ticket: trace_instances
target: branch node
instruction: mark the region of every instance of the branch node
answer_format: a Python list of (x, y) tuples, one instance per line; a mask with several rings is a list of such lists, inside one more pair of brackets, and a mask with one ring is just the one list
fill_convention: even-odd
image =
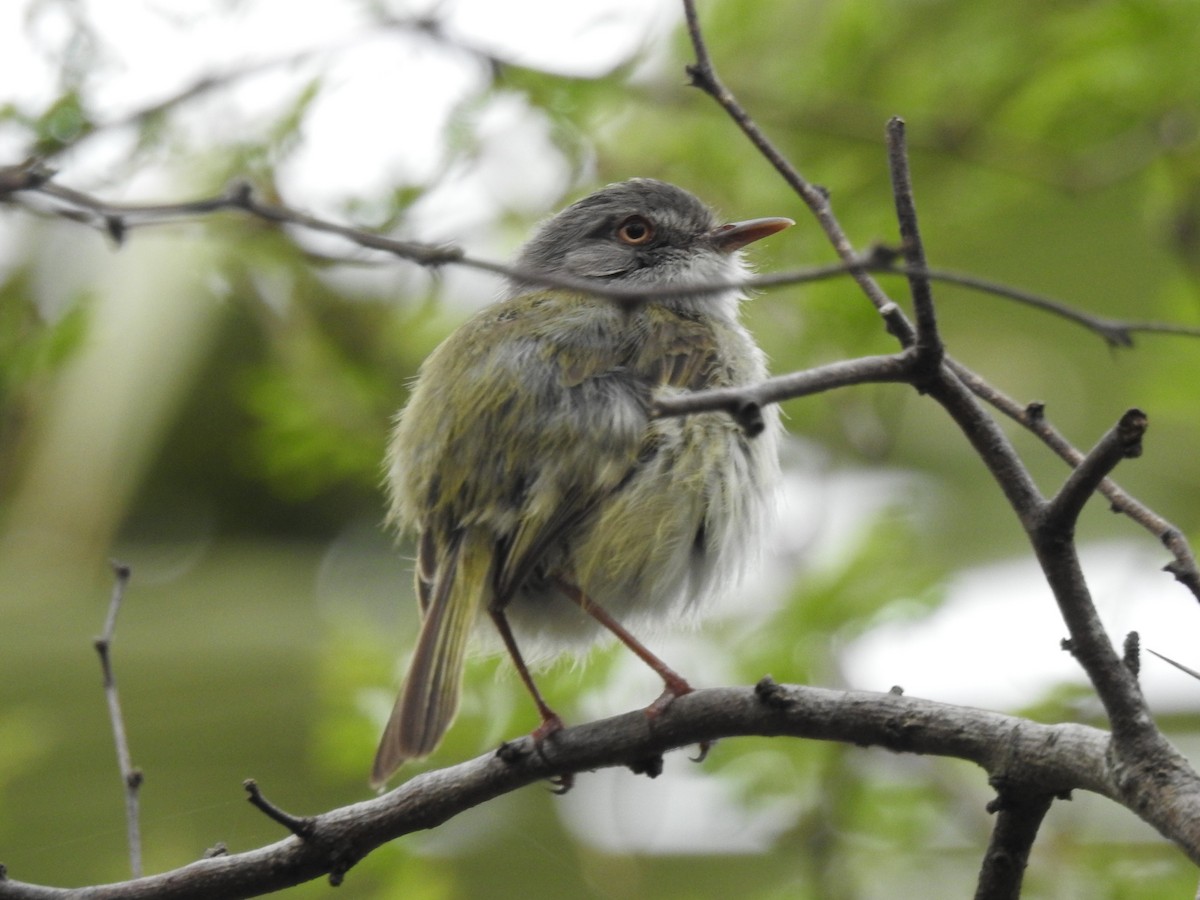
[(101, 636), (94, 639), (93, 644), (100, 660), (103, 688), (113, 736), (119, 770), (125, 789), (126, 828), (132, 874), (136, 878), (142, 875), (142, 863), (138, 792), (143, 780), (142, 772), (133, 766), (111, 655), (117, 619), (131, 575), (130, 566), (112, 560), (110, 564), (114, 575), (114, 584)]
[(869, 246), (862, 258), (863, 264), (868, 268), (891, 269), (902, 255), (901, 249), (878, 242)]
[(1164, 566), (1163, 570), (1173, 576), (1177, 581), (1185, 586), (1195, 595), (1200, 596), (1200, 577), (1194, 569), (1176, 560)]
[(1140, 670), (1140, 639), (1137, 631), (1131, 631), (1126, 636), (1123, 647), (1123, 663), (1136, 678), (1139, 674)]
[(903, 696), (904, 692), (904, 688), (899, 685), (893, 685), (888, 692), (890, 695), (897, 696)]
[(45, 165), (38, 157), (31, 157), (16, 165), (0, 167), (0, 196), (6, 195), (25, 190), (33, 190), (43, 185), (57, 174), (57, 170)]
[(205, 850), (202, 855), (201, 859), (210, 859), (229, 855), (229, 850), (227, 845), (223, 842), (220, 842)]
[(505, 741), (498, 746), (495, 752), (495, 757), (510, 765), (515, 765), (529, 755), (529, 751), (523, 741)]
[(106, 232), (117, 247), (123, 246), (124, 240), (128, 230), (126, 222), (122, 216), (114, 214), (104, 215), (104, 227)]
[(1118, 436), (1121, 443), (1122, 451), (1125, 458), (1137, 458), (1143, 453), (1142, 439), (1148, 427), (1148, 418), (1144, 412), (1136, 408), (1132, 408), (1123, 415), (1117, 426)]
[(911, 327), (899, 306), (895, 302), (890, 301), (881, 305), (878, 310), (885, 323), (885, 330), (899, 341), (904, 346), (908, 346), (912, 341)]
[(789, 705), (785, 690), (769, 675), (765, 675), (755, 685), (755, 695), (759, 702), (768, 707), (775, 709), (783, 709)]
[(1041, 401), (1032, 401), (1025, 406), (1024, 413), (1027, 420), (1030, 425), (1039, 424), (1045, 420), (1045, 403)]
[(228, 204), (243, 209), (250, 209), (253, 204), (253, 187), (248, 180), (239, 179), (230, 183), (226, 192), (225, 199)]
[(628, 765), (629, 770), (635, 775), (645, 775), (652, 779), (656, 778), (663, 773), (664, 761), (662, 755), (658, 755), (634, 761)]
[(246, 779), (242, 784), (247, 793), (249, 802), (267, 816), (287, 829), (294, 835), (303, 840), (308, 840), (315, 834), (314, 820), (309, 817), (296, 817), (279, 808), (264, 797), (254, 779)]

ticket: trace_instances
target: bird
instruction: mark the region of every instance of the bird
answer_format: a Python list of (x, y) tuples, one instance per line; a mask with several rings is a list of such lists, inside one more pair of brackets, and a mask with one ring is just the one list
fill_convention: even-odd
[[(385, 462), (390, 525), (416, 538), (415, 581), (422, 622), (408, 671), (375, 755), (370, 784), (381, 790), (404, 762), (425, 757), (437, 747), (457, 712), (468, 639), (480, 623), (492, 622), (541, 716), (533, 737), (540, 742), (564, 726), (560, 717), (546, 704), (531, 674), (526, 655), (578, 649), (611, 631), (664, 679), (664, 693), (646, 709), (653, 716), (692, 687), (633, 636), (633, 628), (680, 618), (738, 584), (765, 541), (778, 484), (780, 424), (776, 407), (764, 407), (761, 432), (753, 436), (724, 411), (656, 418), (654, 402), (683, 393), (755, 384), (767, 376), (765, 356), (739, 318), (740, 282), (748, 272), (741, 248), (795, 224), (783, 216), (724, 223), (691, 192), (662, 180), (637, 178), (601, 187), (545, 221), (523, 247), (502, 296), (460, 325), (425, 360), (391, 434)], [(605, 289), (623, 292), (620, 300), (602, 295)]]

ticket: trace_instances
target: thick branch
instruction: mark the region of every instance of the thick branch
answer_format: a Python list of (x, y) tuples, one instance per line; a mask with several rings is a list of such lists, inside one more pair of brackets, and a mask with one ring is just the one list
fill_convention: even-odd
[(1004, 779), (992, 779), (998, 788), (998, 797), (988, 808), (997, 816), (981, 868), (975, 900), (1017, 900), (1020, 896), (1023, 876), (1033, 844), (1045, 815), (1049, 810), (1055, 795), (1044, 791), (1006, 784)]
[[(1122, 788), (1109, 770), (1107, 733), (1078, 724), (1045, 725), (979, 709), (963, 708), (900, 695), (836, 691), (763, 682), (758, 687), (699, 690), (679, 698), (654, 719), (638, 711), (564, 730), (545, 741), (539, 754), (526, 737), (497, 752), (449, 768), (418, 775), (386, 795), (302, 820), (311, 827), (303, 838), (292, 836), (257, 850), (199, 860), (181, 869), (120, 884), (75, 890), (41, 887), (0, 879), (0, 900), (169, 900), (247, 897), (290, 886), (333, 872), (344, 872), (375, 847), (406, 834), (438, 826), (455, 815), (517, 788), (556, 776), (611, 766), (643, 767), (646, 760), (684, 746), (742, 735), (786, 736), (834, 741), (901, 752), (952, 757), (975, 762), (993, 776), (1019, 770), (1024, 784), (1050, 794), (1082, 789), (1119, 799)], [(1169, 837), (1179, 837), (1163, 825), (1183, 817), (1200, 818), (1200, 797), (1171, 792), (1169, 783), (1147, 779), (1139, 814)], [(1200, 862), (1200, 838), (1182, 847), (1191, 858)]]

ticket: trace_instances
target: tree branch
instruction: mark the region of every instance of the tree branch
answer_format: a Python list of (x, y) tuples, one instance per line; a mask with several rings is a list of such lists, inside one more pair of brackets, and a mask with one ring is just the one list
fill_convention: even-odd
[[(221, 194), (196, 200), (157, 204), (116, 204), (52, 181), (57, 173), (36, 158), (14, 165), (0, 166), (0, 201), (15, 202), (20, 195), (39, 195), (53, 201), (51, 209), (25, 208), (98, 228), (120, 245), (134, 228), (167, 225), (225, 211), (242, 212), (268, 222), (337, 236), (356, 246), (383, 253), (432, 269), (453, 264), (543, 286), (582, 291), (621, 303), (636, 304), (650, 299), (723, 292), (731, 290), (750, 291), (818, 282), (864, 272), (949, 283), (1028, 305), (1085, 328), (1112, 346), (1131, 347), (1135, 333), (1155, 333), (1200, 338), (1200, 327), (1163, 322), (1112, 319), (1087, 313), (1050, 298), (982, 278), (935, 268), (896, 264), (897, 251), (878, 245), (845, 261), (740, 279), (657, 286), (652, 290), (617, 289), (603, 281), (526, 272), (515, 267), (466, 255), (456, 246), (400, 240), (366, 230), (331, 222), (283, 205), (261, 202), (245, 182), (233, 183)], [(341, 263), (362, 262), (345, 257)]]
[(890, 174), (893, 187), (893, 195), (901, 241), (901, 248), (906, 264), (907, 275), (916, 321), (916, 347), (923, 366), (930, 372), (939, 368), (944, 354), (944, 347), (939, 334), (929, 278), (925, 273), (926, 260), (917, 217), (907, 154), (904, 120), (894, 116), (888, 123), (886, 131)]
[[(558, 776), (614, 766), (640, 767), (644, 761), (681, 747), (744, 735), (783, 736), (832, 741), (899, 752), (950, 757), (972, 761), (994, 776), (1019, 770), (1024, 784), (1051, 795), (1080, 789), (1119, 799), (1122, 790), (1109, 766), (1107, 733), (1079, 724), (1044, 725), (1001, 714), (888, 693), (849, 692), (778, 684), (766, 679), (756, 687), (701, 689), (679, 698), (653, 719), (640, 710), (559, 731), (534, 752), (529, 738), (523, 738), (497, 751), (448, 768), (419, 774), (386, 795), (301, 820), (310, 830), (256, 850), (202, 859), (174, 871), (121, 883), (76, 890), (43, 887), (0, 879), (0, 900), (191, 900), (246, 897), (284, 888), (331, 873), (339, 877), (375, 847), (409, 833), (438, 826), (459, 813), (518, 788)], [(1174, 817), (1197, 816), (1200, 797), (1173, 793), (1152, 782), (1139, 814), (1169, 837), (1179, 839), (1163, 826)], [(1199, 840), (1182, 848), (1192, 859), (1200, 861)]]
[(1121, 460), (1140, 456), (1142, 451), (1141, 441), (1149, 422), (1141, 410), (1133, 409), (1125, 413), (1117, 424), (1105, 434), (1093, 449), (1077, 463), (1061, 488), (1046, 508), (1040, 527), (1045, 534), (1057, 540), (1069, 539), (1074, 531), (1075, 524), (1086, 502), (1099, 488), (1102, 483)]
[[(686, 23), (696, 62), (685, 67), (692, 84), (713, 98), (738, 126), (764, 158), (769, 162), (812, 212), (837, 254), (861, 289), (878, 311), (882, 312), (893, 302), (862, 265), (858, 255), (832, 209), (827, 190), (809, 182), (772, 143), (721, 82), (713, 65), (700, 23), (694, 0), (683, 0)], [(911, 334), (897, 336), (905, 347), (911, 340)]]
[[(1101, 480), (1098, 490), (1110, 501), (1112, 509), (1127, 516), (1155, 536), (1174, 555), (1174, 561), (1164, 567), (1200, 601), (1200, 570), (1190, 545), (1180, 529), (1129, 494), (1109, 478)], [(1078, 466), (1085, 456), (1046, 420), (1044, 406), (1038, 403), (1020, 404), (964, 366), (950, 359), (949, 365), (974, 394), (1036, 436), (1071, 467)]]
[[(1200, 777), (1159, 732), (1149, 714), (1135, 676), (1120, 660), (1100, 623), (1082, 573), (1072, 535), (1061, 530), (1062, 523), (1076, 506), (1082, 507), (1084, 490), (1097, 485), (1107, 472), (1107, 445), (1069, 484), (1056, 503), (1046, 503), (1008, 439), (978, 403), (976, 386), (989, 387), (976, 375), (946, 356), (938, 367), (914, 385), (934, 398), (958, 425), (1001, 488), (1028, 535), (1071, 635), (1070, 645), (1096, 690), (1114, 727), (1114, 759), (1126, 804), (1144, 811), (1148, 808), (1143, 793), (1151, 783), (1170, 783), (1173, 795), (1200, 796)], [(768, 142), (714, 73), (692, 0), (683, 0), (697, 63), (687, 68), (695, 83), (714, 97), (758, 148), (797, 190), (807, 184)], [(904, 153), (902, 129), (894, 119), (888, 135), (895, 198), (907, 263), (922, 272), (925, 267)], [(828, 207), (825, 195), (800, 190), (844, 262), (856, 257)], [(924, 277), (918, 274), (911, 282), (926, 355), (936, 354), (932, 300)], [(1192, 845), (1200, 835), (1200, 820), (1186, 815), (1172, 818), (1166, 832), (1184, 845)], [(889, 321), (889, 331), (907, 348), (913, 341), (912, 327), (897, 312)], [(890, 303), (883, 303), (873, 281), (864, 272), (854, 273), (869, 300), (882, 312)]]
[(817, 368), (774, 377), (753, 385), (679, 394), (657, 398), (652, 409), (652, 416), (665, 418), (707, 411), (723, 411), (740, 420), (746, 416), (748, 411), (766, 405), (856, 384), (909, 382), (914, 379), (914, 357), (909, 351), (895, 355), (866, 357), (830, 363)]
[(996, 819), (981, 868), (974, 900), (1017, 900), (1020, 896), (1024, 873), (1033, 844), (1045, 816), (1055, 798), (1055, 794), (1006, 783), (1005, 778), (992, 778), (992, 784), (998, 788), (998, 796), (988, 807), (988, 811), (995, 813)]
[(127, 835), (131, 873), (135, 879), (142, 875), (142, 861), (139, 816), (139, 792), (143, 779), (143, 771), (133, 766), (111, 658), (111, 648), (115, 633), (116, 621), (131, 574), (128, 566), (113, 562), (115, 581), (102, 635), (94, 640), (94, 646), (99, 656), (103, 678), (103, 684), (125, 797)]

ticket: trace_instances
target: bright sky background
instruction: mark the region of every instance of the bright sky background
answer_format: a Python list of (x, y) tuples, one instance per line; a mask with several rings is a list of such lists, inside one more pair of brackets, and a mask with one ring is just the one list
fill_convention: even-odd
[[(271, 109), (310, 77), (314, 61), (329, 73), (302, 145), (288, 172), (293, 187), (332, 196), (361, 193), (400, 177), (426, 178), (437, 159), (441, 128), (453, 103), (485, 83), (485, 68), (476, 57), (452, 44), (496, 54), (506, 61), (578, 76), (597, 75), (628, 59), (639, 46), (667, 32), (682, 15), (676, 0), (598, 0), (584, 4), (539, 0), (453, 0), (391, 4), (398, 19), (435, 12), (451, 43), (404, 31), (364, 38), (369, 21), (356, 4), (337, 0), (312, 0), (299, 7), (290, 0), (261, 0), (238, 4), (234, 13), (212, 0), (93, 0), (80, 4), (24, 2), (0, 4), (0, 100), (28, 111), (40, 110), (60, 93), (56, 62), (73, 31), (67, 10), (80, 7), (100, 38), (87, 67), (100, 75), (89, 101), (114, 120), (188, 87), (198, 79), (317, 50), (315, 57), (244, 79), (212, 101), (222, 107), (218, 118), (209, 102), (194, 103), (192, 117), (203, 134), (225, 135), (253, 122), (258, 110)], [(0, 126), (0, 152), (8, 157), (22, 150)], [(503, 183), (526, 190), (509, 192), (515, 200), (531, 186), (526, 178), (509, 178)], [(515, 123), (498, 120), (491, 125), (498, 137)], [(506, 163), (520, 155), (509, 152)], [(118, 155), (124, 145), (110, 147)]]
[[(365, 23), (354, 4), (338, 0), (258, 0), (229, 13), (212, 0), (94, 0), (85, 4), (0, 2), (0, 103), (35, 113), (58, 94), (55, 60), (70, 32), (68, 11), (82, 7), (103, 39), (93, 64), (103, 73), (92, 101), (114, 119), (177, 91), (200, 77), (319, 48), (321, 65), (334, 62), (297, 155), (287, 164), (285, 188), (300, 205), (320, 213), (346, 195), (363, 197), (401, 178), (424, 179), (435, 164), (440, 133), (452, 103), (482, 85), (485, 73), (474, 55), (411, 33), (359, 38)], [(1032, 699), (1048, 681), (1083, 678), (1076, 665), (1056, 644), (1065, 631), (1031, 559), (996, 564), (964, 573), (951, 584), (951, 601), (928, 621), (879, 628), (846, 655), (849, 685), (877, 691), (901, 683), (910, 694), (1000, 708)], [(504, 0), (449, 0), (441, 3), (395, 3), (397, 14), (434, 8), (461, 43), (497, 53), (505, 59), (575, 75), (597, 74), (628, 58), (635, 48), (674, 27), (682, 16), (676, 0)], [(515, 102), (490, 109), (481, 127), (489, 149), (482, 168), (455, 183), (423, 209), (423, 238), (473, 244), (495, 210), (479, 196), (515, 210), (538, 211), (561, 191), (566, 174), (548, 151), (549, 139), (538, 119)], [(1146, 644), (1186, 662), (1198, 623), (1179, 619), (1196, 606), (1158, 569), (1168, 558), (1149, 540), (1135, 533), (1127, 544), (1090, 547), (1084, 555), (1102, 613), (1114, 635), (1138, 627)], [(189, 110), (191, 127), (233, 137), (311, 76), (311, 64), (302, 62), (248, 79)], [(874, 473), (839, 475), (845, 523), (838, 523), (824, 552), (828, 561), (845, 551), (847, 536), (890, 496)], [(89, 145), (86, 154), (67, 159), (66, 183), (94, 187), (127, 150), (133, 135), (117, 132)], [(1146, 691), (1164, 707), (1194, 697), (1200, 685), (1156, 663), (1144, 667)], [(12, 129), (0, 124), (0, 162), (18, 162), (24, 151)], [(801, 509), (810, 486), (797, 482), (789, 493), (792, 507)], [(33, 14), (35, 41), (28, 40), (27, 22)], [(147, 188), (133, 179), (128, 191)]]

